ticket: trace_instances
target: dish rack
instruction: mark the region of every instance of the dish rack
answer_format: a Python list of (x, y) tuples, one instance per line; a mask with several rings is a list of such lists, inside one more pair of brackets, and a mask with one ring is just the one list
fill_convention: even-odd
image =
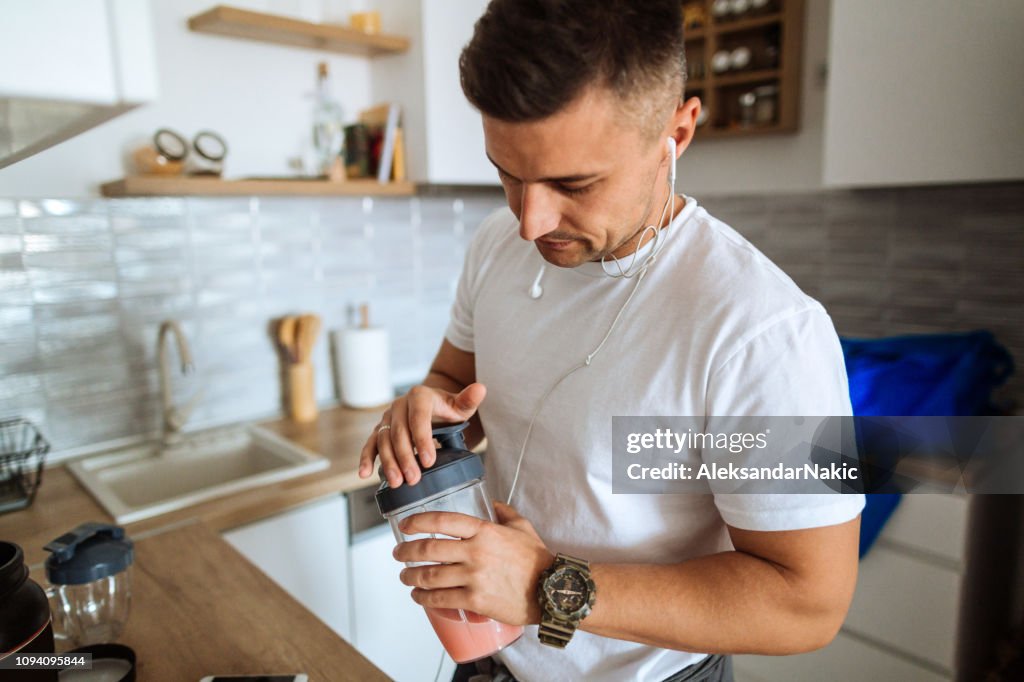
[(35, 426), (26, 419), (18, 417), (0, 420), (0, 513), (21, 509), (31, 505), (42, 479), (43, 467), (50, 445)]

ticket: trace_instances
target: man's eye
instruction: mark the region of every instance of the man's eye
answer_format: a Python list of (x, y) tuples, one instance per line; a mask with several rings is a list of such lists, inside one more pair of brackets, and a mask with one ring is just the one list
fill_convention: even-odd
[(592, 187), (592, 185), (588, 185), (580, 187), (572, 187), (564, 185), (556, 185), (559, 191), (569, 196), (577, 196), (587, 193)]

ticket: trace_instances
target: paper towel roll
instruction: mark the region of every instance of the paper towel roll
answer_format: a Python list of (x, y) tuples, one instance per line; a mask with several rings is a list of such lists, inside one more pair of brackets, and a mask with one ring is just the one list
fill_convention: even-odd
[(335, 377), (342, 403), (347, 406), (359, 408), (376, 407), (390, 403), (395, 398), (390, 373), (388, 331), (382, 328), (352, 328), (330, 332), (331, 342), (335, 357)]

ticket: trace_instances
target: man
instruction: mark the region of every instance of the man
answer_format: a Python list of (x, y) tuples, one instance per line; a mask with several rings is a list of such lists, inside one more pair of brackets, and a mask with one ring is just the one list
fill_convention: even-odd
[[(731, 680), (728, 653), (790, 654), (817, 649), (832, 640), (846, 614), (856, 578), (860, 496), (760, 495), (611, 495), (611, 418), (616, 415), (843, 415), (851, 411), (838, 337), (825, 311), (742, 237), (670, 187), (674, 164), (693, 138), (700, 102), (683, 98), (684, 58), (680, 1), (645, 2), (574, 0), (492, 0), (460, 60), (463, 90), (482, 115), (488, 157), (497, 168), (510, 207), (487, 218), (470, 246), (445, 340), (424, 383), (393, 403), (363, 449), (359, 475), (370, 476), (377, 455), (390, 486), (416, 483), (435, 457), (430, 424), (471, 419), (470, 443), (487, 436), (486, 481), (492, 496), (513, 504), (496, 503), (497, 524), (443, 512), (411, 517), (406, 533), (442, 533), (462, 540), (418, 540), (398, 545), (397, 560), (441, 564), (404, 569), (402, 579), (422, 606), (469, 609), (508, 624), (531, 626), (520, 640), (495, 656), (519, 680)], [(559, 567), (594, 603), (577, 623), (537, 590)]]

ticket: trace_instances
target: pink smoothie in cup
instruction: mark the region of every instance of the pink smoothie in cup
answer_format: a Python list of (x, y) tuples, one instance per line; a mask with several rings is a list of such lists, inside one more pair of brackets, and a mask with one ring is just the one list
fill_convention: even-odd
[[(452, 540), (449, 536), (434, 532), (405, 534), (401, 523), (408, 517), (426, 512), (446, 512), (474, 516), (489, 522), (495, 522), (493, 506), (483, 483), (484, 467), (479, 455), (467, 449), (462, 434), (469, 422), (459, 424), (433, 427), (433, 438), (439, 443), (433, 466), (423, 469), (418, 483), (391, 488), (383, 474), (375, 496), (380, 512), (389, 522), (397, 542), (406, 542), (428, 537)], [(473, 612), (459, 609), (425, 608), (426, 614), (445, 649), (456, 662), (463, 663), (483, 658), (499, 651), (517, 640), (523, 633), (523, 627), (503, 624)], [(409, 567), (423, 565), (415, 562), (406, 562)]]
[(523, 627), (503, 624), (470, 611), (436, 608), (424, 608), (428, 617), (445, 649), (456, 663), (465, 663), (486, 657), (504, 648), (518, 639), (523, 634)]

